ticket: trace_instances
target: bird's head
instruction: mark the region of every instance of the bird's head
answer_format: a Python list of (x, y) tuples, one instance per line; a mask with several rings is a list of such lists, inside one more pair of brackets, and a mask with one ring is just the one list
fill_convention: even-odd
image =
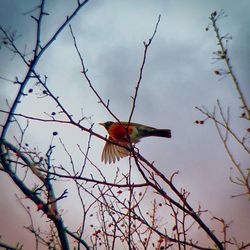
[(108, 121), (104, 123), (98, 123), (101, 125), (105, 127), (107, 131), (109, 128), (114, 122), (110, 121)]

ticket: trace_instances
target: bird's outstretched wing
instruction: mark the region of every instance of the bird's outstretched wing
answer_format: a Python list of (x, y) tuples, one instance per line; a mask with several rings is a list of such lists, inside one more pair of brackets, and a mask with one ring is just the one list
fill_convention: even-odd
[[(111, 143), (110, 142), (106, 142), (106, 143), (103, 150), (101, 158), (101, 161), (104, 161), (105, 165), (107, 163), (115, 163), (116, 159), (117, 160), (119, 161), (122, 158), (127, 156), (130, 155), (130, 151), (127, 149)], [(128, 147), (130, 146), (126, 143), (121, 143), (125, 146)]]

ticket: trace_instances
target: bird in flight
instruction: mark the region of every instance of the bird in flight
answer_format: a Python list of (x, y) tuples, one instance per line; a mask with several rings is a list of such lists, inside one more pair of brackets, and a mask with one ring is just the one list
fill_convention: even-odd
[(131, 144), (135, 144), (140, 141), (141, 138), (152, 136), (162, 137), (167, 138), (171, 138), (171, 129), (159, 129), (152, 127), (136, 123), (120, 122), (108, 121), (104, 123), (98, 123), (103, 126), (104, 126), (107, 131), (109, 135), (109, 140), (119, 144), (122, 146), (119, 146), (110, 142), (106, 142), (102, 153), (101, 160), (105, 163), (115, 163), (115, 161), (127, 156), (131, 154), (129, 150)]

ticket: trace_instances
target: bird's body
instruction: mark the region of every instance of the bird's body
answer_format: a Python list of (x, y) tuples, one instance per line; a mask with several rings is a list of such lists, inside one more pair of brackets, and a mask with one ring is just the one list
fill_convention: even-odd
[(119, 143), (122, 147), (119, 146), (110, 142), (106, 142), (102, 154), (102, 161), (110, 163), (114, 162), (119, 159), (127, 156), (130, 154), (129, 149), (131, 144), (130, 143), (134, 144), (140, 141), (141, 138), (152, 136), (156, 136), (160, 137), (171, 138), (171, 130), (167, 129), (158, 129), (140, 124), (139, 123), (117, 122), (107, 121), (109, 122), (101, 123), (99, 124), (105, 127), (109, 135), (109, 140)]

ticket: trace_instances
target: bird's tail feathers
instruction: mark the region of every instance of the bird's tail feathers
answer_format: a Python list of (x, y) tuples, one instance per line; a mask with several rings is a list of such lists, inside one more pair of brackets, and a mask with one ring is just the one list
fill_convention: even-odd
[(150, 132), (149, 136), (156, 136), (160, 137), (171, 138), (171, 130), (169, 129), (155, 129), (151, 131)]

